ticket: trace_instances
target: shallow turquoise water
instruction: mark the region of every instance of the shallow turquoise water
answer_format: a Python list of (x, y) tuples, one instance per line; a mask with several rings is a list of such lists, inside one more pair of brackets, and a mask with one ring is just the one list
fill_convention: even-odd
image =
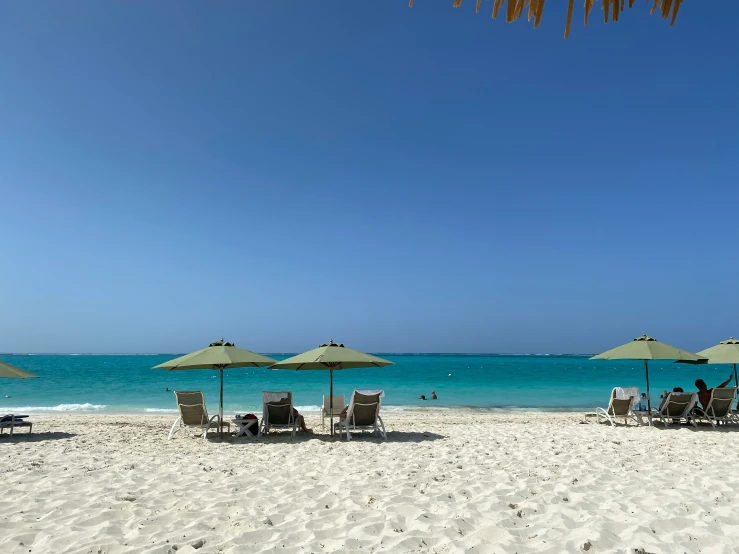
[[(579, 409), (605, 405), (613, 386), (637, 386), (645, 393), (644, 365), (637, 361), (591, 361), (586, 357), (568, 356), (436, 355), (383, 355), (397, 364), (386, 368), (356, 369), (334, 372), (334, 393), (349, 396), (354, 388), (382, 388), (387, 392), (383, 403), (389, 406), (463, 406), (475, 408)], [(0, 359), (39, 375), (40, 379), (0, 379), (0, 412), (75, 411), (142, 412), (171, 411), (175, 409), (173, 394), (164, 390), (204, 390), (209, 411), (216, 411), (218, 402), (218, 372), (210, 370), (173, 371), (155, 370), (154, 366), (180, 354), (165, 355), (1, 355)], [(317, 410), (323, 394), (328, 394), (329, 376), (327, 371), (298, 371), (236, 368), (224, 371), (224, 409), (228, 412), (260, 411), (262, 390), (292, 390), (295, 406)], [(694, 390), (693, 381), (700, 376), (713, 386), (726, 379), (732, 371), (731, 366), (695, 366), (653, 361), (649, 366), (653, 402), (664, 389), (680, 386), (687, 390)], [(421, 393), (430, 398), (433, 389), (440, 399), (434, 402), (417, 400)]]

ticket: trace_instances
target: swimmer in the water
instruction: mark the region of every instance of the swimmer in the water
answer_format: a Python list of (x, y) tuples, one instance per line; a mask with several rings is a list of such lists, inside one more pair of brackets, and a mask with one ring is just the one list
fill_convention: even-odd
[(165, 392), (169, 392), (169, 388), (167, 387), (165, 387)]
[(438, 399), (436, 394), (435, 391), (432, 391), (432, 395), (431, 399), (433, 400), (437, 400)]
[(426, 399), (425, 395), (420, 395), (419, 399), (422, 400), (426, 400)]

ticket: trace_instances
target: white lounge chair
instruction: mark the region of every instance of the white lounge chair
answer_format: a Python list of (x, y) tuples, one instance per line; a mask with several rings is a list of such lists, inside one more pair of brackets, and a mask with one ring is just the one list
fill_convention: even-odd
[(731, 407), (733, 403), (738, 388), (734, 387), (732, 388), (712, 388), (710, 401), (706, 407), (702, 409), (702, 415), (696, 411), (696, 416), (700, 419), (706, 419), (712, 426), (715, 429), (718, 422), (728, 423), (733, 420), (733, 415)]
[[(344, 395), (335, 396), (323, 395), (323, 404), (321, 418), (321, 423), (322, 429), (325, 429), (325, 418), (329, 418), (339, 416), (340, 414), (346, 406)], [(333, 405), (333, 409), (331, 409), (331, 405)]]
[(3, 434), (5, 429), (8, 428), (10, 437), (12, 437), (14, 433), (14, 429), (17, 428), (28, 427), (28, 434), (32, 433), (32, 422), (22, 420), (28, 416), (26, 415), (17, 415), (10, 414), (0, 417), (0, 434)]
[(616, 418), (623, 418), (625, 426), (630, 418), (638, 425), (642, 425), (640, 421), (634, 413), (633, 408), (639, 401), (639, 389), (635, 387), (622, 388), (618, 387), (613, 389), (611, 395), (608, 407), (605, 409), (599, 407), (595, 410), (597, 424), (603, 419), (615, 427), (616, 425)]
[(297, 429), (298, 423), (293, 414), (292, 397), (291, 392), (263, 392), (263, 416), (261, 424), (259, 428), (259, 436), (270, 431), (272, 429), (291, 429), (291, 436), (295, 437)]
[(675, 420), (685, 420), (691, 423), (695, 427), (696, 423), (692, 413), (698, 399), (697, 393), (671, 392), (664, 397), (658, 409), (653, 409), (653, 416), (659, 418), (660, 422), (667, 426)]
[(339, 420), (339, 434), (345, 431), (347, 440), (351, 440), (351, 432), (359, 430), (371, 430), (374, 432), (379, 432), (383, 439), (387, 441), (387, 436), (383, 422), (380, 413), (381, 404), (384, 391), (380, 390), (354, 390), (350, 403), (347, 410), (346, 418)]
[[(174, 391), (180, 415), (174, 423), (170, 431), (168, 439), (171, 439), (176, 432), (183, 427), (197, 428), (203, 430), (202, 437), (206, 440), (207, 432), (212, 428), (218, 429), (219, 421), (219, 416), (217, 414), (209, 418), (202, 391)], [(230, 433), (230, 423), (226, 422), (221, 425), (227, 426)]]

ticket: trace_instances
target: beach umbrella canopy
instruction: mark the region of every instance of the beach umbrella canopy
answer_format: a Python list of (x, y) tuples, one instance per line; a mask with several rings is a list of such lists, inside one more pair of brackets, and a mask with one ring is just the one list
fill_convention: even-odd
[(629, 360), (644, 360), (645, 368), (647, 391), (648, 415), (651, 426), (651, 405), (648, 366), (648, 360), (674, 360), (692, 362), (700, 362), (704, 360), (702, 356), (661, 342), (645, 334), (634, 339), (630, 342), (592, 357), (591, 360), (599, 359), (606, 360), (624, 359)]
[(732, 364), (734, 369), (735, 383), (739, 383), (737, 380), (737, 364), (739, 364), (739, 340), (732, 337), (727, 340), (722, 341), (717, 345), (701, 351), (696, 354), (706, 359), (706, 363), (711, 364)]
[(7, 378), (18, 378), (22, 379), (31, 378), (38, 378), (38, 376), (29, 372), (25, 371), (10, 364), (0, 361), (0, 377)]
[(333, 371), (354, 368), (382, 367), (394, 364), (394, 362), (348, 348), (341, 344), (337, 344), (331, 340), (326, 344), (322, 344), (317, 348), (273, 364), (270, 369), (307, 370), (328, 370), (330, 375), (330, 400), (329, 405), (331, 413), (331, 431), (333, 435)]
[[(220, 375), (220, 389), (219, 416), (222, 424), (223, 418), (223, 370), (229, 368), (270, 366), (276, 362), (274, 359), (237, 347), (232, 343), (224, 342), (222, 338), (220, 341), (213, 342), (208, 347), (155, 366), (157, 369), (176, 370), (211, 369), (218, 370)], [(222, 437), (222, 425), (218, 430)]]

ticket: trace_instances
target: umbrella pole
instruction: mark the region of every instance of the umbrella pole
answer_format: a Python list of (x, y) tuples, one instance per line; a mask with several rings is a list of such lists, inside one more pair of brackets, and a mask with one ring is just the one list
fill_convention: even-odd
[(220, 391), (219, 414), (219, 436), (222, 440), (223, 436), (223, 430), (222, 432), (223, 426), (223, 367), (219, 367), (220, 379)]
[(330, 374), (330, 399), (329, 403), (330, 413), (330, 431), (332, 436), (334, 435), (333, 418), (333, 377), (332, 372), (333, 374), (333, 370), (330, 366), (329, 370)]
[(647, 398), (648, 416), (649, 426), (652, 426), (651, 398), (650, 391), (649, 381), (648, 364), (648, 360), (644, 359), (645, 367), (646, 378), (647, 392)]

